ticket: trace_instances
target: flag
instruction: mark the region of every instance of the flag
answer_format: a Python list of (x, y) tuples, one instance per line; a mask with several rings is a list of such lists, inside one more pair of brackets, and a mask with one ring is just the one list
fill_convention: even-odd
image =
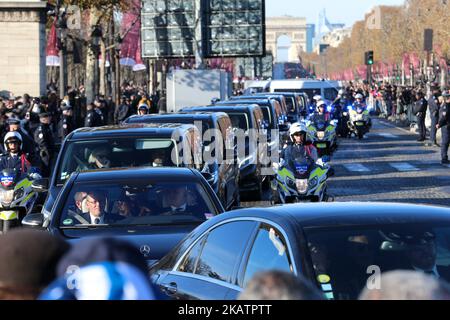
[(140, 1), (136, 0), (131, 0), (130, 7), (131, 9), (123, 14), (123, 17), (121, 29), (121, 34), (126, 34), (122, 42), (120, 52), (120, 64), (127, 66), (133, 66), (137, 63), (136, 58), (138, 47), (139, 42), (140, 44), (140, 24), (139, 13), (141, 6)]
[(59, 55), (58, 41), (56, 27), (57, 20), (55, 19), (51, 27), (48, 37), (46, 51), (46, 66), (60, 66)]

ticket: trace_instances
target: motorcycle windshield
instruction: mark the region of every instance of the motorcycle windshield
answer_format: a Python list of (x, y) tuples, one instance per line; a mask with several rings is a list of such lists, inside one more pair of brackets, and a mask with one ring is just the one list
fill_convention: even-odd
[(308, 159), (304, 159), (298, 158), (293, 161), (293, 163), (294, 175), (296, 179), (308, 179), (311, 171), (313, 167), (310, 160), (309, 162)]

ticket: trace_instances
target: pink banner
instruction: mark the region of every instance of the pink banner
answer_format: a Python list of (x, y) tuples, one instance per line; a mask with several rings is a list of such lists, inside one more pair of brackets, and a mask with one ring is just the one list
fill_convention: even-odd
[(49, 66), (59, 66), (59, 52), (57, 35), (56, 26), (57, 20), (55, 19), (51, 27), (48, 37), (46, 51), (46, 65)]
[(136, 60), (137, 52), (140, 47), (140, 22), (139, 15), (141, 4), (139, 0), (130, 0), (130, 10), (124, 13), (122, 22), (121, 31), (121, 35), (126, 34), (124, 38), (121, 46), (120, 57), (120, 65), (134, 66), (137, 62)]

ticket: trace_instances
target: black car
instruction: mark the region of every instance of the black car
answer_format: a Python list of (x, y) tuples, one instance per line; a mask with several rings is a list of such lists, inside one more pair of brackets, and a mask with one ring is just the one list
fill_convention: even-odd
[[(266, 136), (266, 129), (264, 129), (264, 118), (263, 113), (260, 107), (256, 105), (237, 105), (235, 106), (207, 106), (183, 108), (180, 112), (224, 112), (230, 117), (233, 129), (237, 132), (241, 131), (242, 137), (236, 134), (237, 156), (238, 166), (240, 171), (239, 176), (239, 186), (241, 198), (251, 198), (255, 200), (261, 200), (263, 196), (263, 182), (269, 177), (263, 175), (262, 165), (264, 157), (267, 153), (267, 141), (259, 140), (261, 136)], [(240, 148), (238, 140), (245, 140), (245, 145)]]
[(275, 94), (284, 96), (285, 98), (288, 114), (287, 113), (288, 122), (293, 123), (300, 121), (303, 118), (307, 116), (307, 101), (300, 93), (288, 92), (277, 92), (273, 93), (256, 93), (253, 95), (258, 96), (269, 97)]
[[(106, 168), (142, 167), (156, 165), (171, 166), (185, 166), (201, 170), (201, 137), (195, 125), (171, 124), (129, 124), (125, 125), (110, 126), (91, 128), (81, 128), (70, 133), (64, 141), (56, 161), (53, 173), (48, 183), (42, 182), (43, 188), (48, 189), (48, 193), (42, 213), (48, 215), (62, 187), (72, 172)], [(159, 161), (155, 164), (155, 160)]]
[(287, 104), (286, 99), (282, 94), (274, 93), (267, 93), (267, 95), (261, 96), (256, 95), (242, 96), (234, 96), (230, 97), (230, 100), (243, 100), (254, 99), (258, 99), (258, 97), (263, 98), (267, 98), (275, 100), (280, 104), (282, 115), (282, 124), (287, 124), (288, 122), (288, 108)]
[(255, 208), (238, 210), (222, 214), (204, 223), (193, 231), (166, 256), (159, 261), (151, 270), (153, 280), (167, 295), (179, 299), (236, 299), (248, 282), (256, 272), (276, 269), (306, 277), (329, 299), (356, 299), (366, 284), (378, 273), (397, 269), (416, 270), (431, 273), (445, 280), (450, 281), (450, 209), (442, 207), (384, 203), (328, 203), (324, 204), (298, 204), (267, 208)]
[[(42, 213), (28, 214), (22, 222), (23, 225), (37, 228), (44, 227), (51, 233), (62, 237), (70, 241), (86, 237), (99, 236), (108, 236), (119, 237), (134, 243), (145, 252), (147, 260), (152, 263), (161, 258), (184, 237), (197, 226), (208, 219), (225, 211), (223, 207), (208, 183), (197, 170), (186, 168), (137, 168), (133, 169), (112, 169), (97, 171), (74, 172), (66, 182), (57, 199), (49, 216), (45, 218)], [(99, 220), (94, 210), (104, 213)]]
[[(230, 118), (226, 113), (220, 112), (198, 112), (194, 113), (178, 113), (160, 114), (140, 116), (136, 115), (130, 117), (123, 122), (126, 123), (179, 123), (196, 125), (202, 136), (209, 139), (203, 139), (203, 157), (204, 165), (202, 171), (203, 172), (212, 174), (211, 186), (227, 210), (240, 205), (239, 188), (239, 168), (232, 157), (228, 162), (226, 158), (227, 152), (234, 157), (234, 136)], [(209, 130), (216, 130), (219, 135)], [(222, 141), (215, 141), (218, 137)]]

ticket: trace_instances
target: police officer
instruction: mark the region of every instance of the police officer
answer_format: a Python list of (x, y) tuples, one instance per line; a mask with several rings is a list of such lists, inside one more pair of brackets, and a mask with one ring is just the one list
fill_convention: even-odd
[(417, 122), (419, 131), (419, 137), (416, 141), (425, 141), (426, 135), (425, 118), (428, 104), (425, 98), (424, 97), (423, 92), (419, 91), (416, 94), (416, 101), (414, 105), (413, 111), (417, 118)]
[(434, 145), (439, 147), (439, 145), (436, 140), (436, 136), (437, 130), (436, 126), (439, 120), (439, 112), (440, 104), (438, 100), (441, 95), (441, 93), (436, 83), (433, 89), (433, 93), (431, 97), (429, 98), (428, 102), (431, 120), (430, 137), (430, 146)]
[(50, 176), (51, 168), (52, 168), (55, 148), (55, 142), (54, 137), (52, 131), (50, 127), (51, 119), (51, 114), (44, 112), (39, 115), (40, 120), (40, 124), (37, 128), (34, 134), (34, 140), (37, 145), (42, 164), (41, 170), (44, 177)]
[(17, 132), (20, 134), (22, 143), (21, 146), (22, 150), (26, 153), (34, 156), (35, 154), (35, 150), (36, 146), (34, 140), (25, 129), (22, 128), (20, 119), (16, 118), (17, 117), (8, 118), (6, 122), (8, 126), (8, 132)]
[(441, 150), (441, 154), (442, 164), (449, 164), (448, 153), (449, 146), (450, 142), (450, 91), (446, 91), (441, 95), (444, 97), (444, 101), (440, 108), (439, 121), (436, 125), (437, 129), (441, 128), (442, 136)]
[(73, 110), (70, 104), (64, 103), (64, 101), (61, 105), (62, 116), (58, 123), (58, 137), (59, 137), (62, 142), (66, 136), (75, 129), (75, 125), (73, 117)]
[(103, 114), (99, 107), (94, 105), (95, 104), (90, 103), (87, 107), (87, 115), (85, 121), (85, 127), (97, 127), (102, 126), (104, 125), (104, 121)]
[(17, 172), (30, 174), (30, 178), (36, 179), (41, 177), (38, 173), (37, 167), (39, 166), (39, 160), (31, 154), (25, 153), (22, 149), (22, 137), (19, 132), (15, 131), (11, 131), (6, 134), (4, 138), (4, 146), (5, 152), (0, 157), (0, 170), (7, 169), (15, 169)]

